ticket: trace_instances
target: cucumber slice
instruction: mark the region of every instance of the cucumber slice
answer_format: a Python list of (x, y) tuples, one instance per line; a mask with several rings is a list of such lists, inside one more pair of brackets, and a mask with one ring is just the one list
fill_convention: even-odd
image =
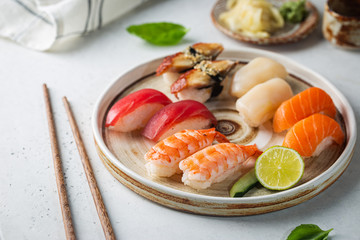
[(247, 192), (255, 186), (258, 181), (255, 174), (255, 169), (253, 169), (251, 170), (240, 178), (239, 179), (232, 187), (230, 190), (230, 197), (240, 197), (244, 196)]

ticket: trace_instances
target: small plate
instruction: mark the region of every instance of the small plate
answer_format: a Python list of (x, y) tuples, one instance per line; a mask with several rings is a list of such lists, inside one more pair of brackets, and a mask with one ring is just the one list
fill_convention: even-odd
[[(155, 77), (155, 70), (164, 58), (159, 58), (138, 66), (121, 76), (105, 90), (97, 102), (93, 113), (92, 124), (95, 143), (100, 158), (111, 174), (127, 187), (142, 196), (165, 206), (179, 210), (200, 214), (229, 216), (252, 215), (274, 211), (293, 206), (312, 198), (335, 182), (344, 171), (350, 162), (354, 149), (356, 138), (356, 124), (353, 110), (344, 96), (323, 77), (283, 56), (266, 51), (251, 49), (244, 49), (235, 51), (225, 51), (217, 58), (222, 59), (231, 59), (245, 63), (256, 57), (262, 56), (271, 58), (283, 64), (290, 74), (287, 79), (295, 94), (311, 86), (316, 86), (325, 90), (332, 98), (338, 110), (337, 120), (342, 126), (346, 134), (346, 141), (342, 147), (334, 145), (322, 153), (319, 157), (307, 159), (305, 172), (300, 184), (288, 190), (279, 192), (267, 190), (261, 187), (255, 188), (241, 198), (229, 198), (229, 189), (237, 176), (220, 183), (212, 185), (209, 189), (197, 191), (183, 184), (180, 175), (176, 175), (170, 178), (152, 178), (146, 175), (144, 154), (155, 144), (141, 136), (140, 132), (120, 133), (109, 130), (103, 126), (108, 111), (117, 100), (131, 92), (144, 88), (154, 88), (163, 92), (175, 101), (162, 77)], [(224, 109), (233, 110), (236, 101), (219, 97), (206, 103), (207, 106), (219, 120), (221, 116), (218, 111)], [(257, 132), (260, 137), (261, 128)], [(239, 115), (235, 114), (234, 119)], [(237, 140), (229, 139), (236, 142)]]
[[(311, 2), (307, 1), (306, 6), (309, 13), (306, 19), (302, 23), (296, 24), (290, 24), (286, 23), (283, 29), (278, 30), (272, 34), (269, 38), (261, 38), (251, 37), (235, 32), (231, 30), (224, 24), (219, 20), (219, 15), (227, 10), (226, 5), (227, 0), (220, 0), (215, 3), (211, 13), (211, 17), (212, 21), (216, 28), (228, 36), (234, 39), (245, 42), (254, 44), (263, 45), (271, 45), (289, 43), (296, 42), (306, 37), (313, 32), (316, 27), (318, 22), (319, 16), (318, 12), (316, 8)], [(283, 1), (271, 1), (276, 7), (280, 7), (279, 4), (280, 3), (286, 2), (282, 0)]]

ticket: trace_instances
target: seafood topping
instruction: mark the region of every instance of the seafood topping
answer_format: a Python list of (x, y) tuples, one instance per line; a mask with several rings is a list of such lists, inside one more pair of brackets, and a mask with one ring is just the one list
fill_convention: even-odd
[(209, 111), (205, 105), (199, 102), (191, 100), (185, 100), (172, 103), (163, 108), (154, 115), (149, 121), (143, 130), (142, 135), (151, 140), (156, 141), (161, 140), (175, 133), (184, 129), (203, 129), (213, 127), (217, 125), (217, 121), (213, 114)]
[(191, 99), (196, 100), (200, 102), (206, 102), (209, 98), (218, 96), (221, 92), (223, 88), (221, 83), (229, 72), (235, 66), (235, 62), (228, 60), (223, 60), (221, 61), (203, 61), (194, 67), (194, 69), (188, 71), (181, 75), (171, 86), (171, 93), (175, 94), (176, 97), (182, 100), (187, 99)]
[(261, 153), (255, 145), (244, 146), (232, 143), (221, 143), (209, 146), (199, 151), (180, 162), (179, 166), (183, 173), (182, 180), (184, 184), (196, 189), (205, 189), (209, 187), (214, 183), (222, 181), (231, 175), (238, 171), (244, 170), (248, 170), (254, 167), (256, 158), (249, 158), (252, 156), (259, 156)]
[(286, 79), (288, 73), (286, 69), (283, 65), (276, 61), (272, 59), (263, 57), (257, 57), (241, 68), (235, 73), (232, 80), (232, 84), (230, 94), (236, 97), (241, 97), (251, 89), (257, 85), (265, 82), (270, 79), (278, 77), (279, 78)]
[(236, 107), (239, 113), (248, 124), (253, 127), (257, 127), (269, 120), (273, 117), (277, 109), (281, 104), (283, 102), (289, 99), (293, 96), (292, 90), (289, 84), (284, 80), (280, 78), (274, 78), (262, 83), (257, 85), (250, 90), (244, 95), (238, 99), (236, 103)]
[(223, 51), (223, 47), (221, 44), (215, 43), (197, 43), (191, 46), (190, 46), (184, 51), (185, 55), (194, 60), (194, 62), (198, 63), (203, 60), (213, 60)]
[(169, 177), (176, 173), (181, 173), (179, 166), (179, 162), (183, 159), (188, 157), (194, 153), (206, 147), (211, 145), (215, 140), (218, 142), (229, 142), (227, 138), (223, 135), (215, 130), (215, 128), (199, 130), (185, 130), (178, 132), (163, 140), (158, 143), (149, 150), (145, 155), (145, 160), (149, 162), (146, 165), (149, 176)]
[(105, 127), (121, 132), (129, 132), (144, 127), (150, 118), (159, 110), (172, 102), (165, 94), (154, 89), (142, 89), (132, 93), (121, 99), (114, 104), (109, 111), (107, 115)]
[(221, 44), (213, 43), (197, 43), (185, 49), (183, 52), (179, 52), (175, 54), (165, 57), (163, 61), (159, 66), (156, 71), (156, 73), (158, 76), (170, 71), (171, 72), (181, 72), (193, 68), (195, 65), (203, 60), (213, 60), (223, 51), (223, 47)]
[(202, 61), (193, 68), (198, 69), (199, 69), (203, 72), (209, 75), (214, 81), (219, 82), (223, 81), (223, 80), (230, 70), (235, 66), (235, 62), (228, 60), (222, 60), (220, 61)]
[(320, 153), (334, 142), (340, 145), (343, 143), (345, 135), (339, 124), (333, 119), (323, 114), (316, 113), (298, 122), (287, 132), (283, 144), (283, 146), (291, 148), (297, 151), (301, 156), (305, 157), (318, 156)]
[(315, 87), (311, 87), (301, 92), (290, 99), (282, 103), (275, 113), (273, 120), (273, 127), (275, 132), (280, 132), (289, 128), (299, 121), (315, 113), (323, 113), (329, 116), (329, 117), (334, 118), (336, 114), (336, 108), (330, 96), (323, 90), (319, 88)]

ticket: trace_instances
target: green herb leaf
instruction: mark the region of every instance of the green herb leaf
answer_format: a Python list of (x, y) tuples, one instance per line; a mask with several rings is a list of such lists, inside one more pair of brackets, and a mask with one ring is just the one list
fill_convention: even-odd
[(292, 23), (298, 23), (303, 21), (307, 15), (308, 13), (306, 9), (305, 2), (306, 4), (305, 0), (301, 0), (297, 1), (293, 1), (285, 2), (280, 8), (280, 13), (284, 19), (286, 21)]
[(325, 231), (319, 228), (317, 225), (313, 224), (302, 224), (298, 226), (290, 233), (290, 234), (287, 239), (288, 240), (327, 240), (328, 238), (328, 234), (334, 229), (330, 229), (326, 231)]
[(181, 25), (167, 22), (159, 22), (157, 23), (147, 23), (139, 25), (132, 25), (127, 28), (128, 32), (137, 36), (145, 40), (150, 43), (157, 45), (174, 45), (178, 43), (188, 31), (190, 29), (187, 29)]

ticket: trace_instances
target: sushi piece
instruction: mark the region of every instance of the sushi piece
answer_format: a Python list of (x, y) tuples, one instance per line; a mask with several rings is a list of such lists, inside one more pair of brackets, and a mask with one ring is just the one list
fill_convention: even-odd
[(192, 57), (188, 57), (184, 52), (179, 52), (172, 55), (165, 57), (163, 61), (157, 69), (156, 71), (156, 75), (160, 75), (165, 73), (166, 72), (181, 72), (191, 68), (196, 64), (193, 59)]
[(223, 88), (221, 84), (226, 76), (236, 64), (234, 61), (226, 60), (220, 61), (203, 61), (194, 67), (194, 69), (188, 71), (181, 75), (170, 87), (171, 91), (178, 99), (183, 100), (190, 99), (195, 100), (201, 102), (205, 102), (212, 97), (218, 96), (221, 92)]
[(199, 102), (192, 100), (185, 100), (172, 103), (163, 108), (154, 115), (149, 121), (146, 125), (142, 133), (143, 136), (147, 138), (156, 142), (170, 136), (175, 133), (185, 129), (203, 129), (210, 128), (216, 126), (217, 121), (214, 115), (208, 110), (206, 106)]
[(261, 155), (261, 153), (255, 145), (244, 146), (232, 143), (220, 143), (205, 148), (195, 153), (189, 157), (181, 161), (179, 165), (180, 168), (183, 172), (182, 180), (184, 184), (196, 189), (205, 189), (209, 187), (214, 183), (221, 182), (229, 176), (242, 169), (244, 170), (248, 170), (254, 167), (256, 158), (251, 158), (249, 157)]
[(344, 133), (341, 128), (339, 124), (333, 119), (327, 116), (322, 114), (316, 113), (307, 118), (303, 119), (298, 122), (289, 130), (284, 139), (283, 146), (291, 148), (297, 151), (302, 157), (318, 156), (322, 151), (328, 147), (334, 142), (340, 145), (344, 142)]
[(107, 115), (105, 126), (113, 130), (121, 132), (129, 132), (138, 129), (143, 128), (147, 123), (152, 116), (161, 109), (172, 102), (166, 95), (154, 89), (143, 89), (132, 93), (121, 99), (114, 104), (109, 111)]
[(194, 153), (206, 147), (211, 145), (215, 140), (218, 142), (229, 142), (227, 138), (223, 135), (215, 130), (215, 127), (210, 129), (198, 130), (185, 130), (178, 132), (163, 140), (158, 143), (149, 150), (145, 155), (145, 160), (149, 162), (145, 165), (148, 173), (151, 176), (165, 177), (169, 177), (176, 173), (180, 173), (179, 164), (180, 161), (188, 157)]
[(167, 72), (181, 72), (193, 68), (195, 65), (203, 60), (214, 60), (223, 50), (223, 45), (216, 43), (197, 43), (191, 46), (190, 46), (182, 52), (175, 53), (175, 54), (165, 57), (161, 64), (159, 66), (156, 71), (156, 75), (161, 75)]
[(244, 95), (236, 101), (236, 108), (245, 121), (248, 125), (253, 127), (257, 127), (273, 117), (277, 108), (278, 108), (283, 101), (290, 99), (293, 95), (290, 85), (284, 80), (280, 78), (274, 78), (263, 83), (259, 84), (250, 90)]
[(179, 78), (171, 85), (170, 89), (171, 93), (175, 95), (175, 97), (181, 100), (190, 99), (203, 103), (210, 98), (212, 90), (211, 87), (214, 82), (210, 76), (198, 69), (192, 69), (179, 76)]
[(288, 74), (284, 66), (276, 61), (268, 58), (263, 57), (259, 57), (254, 59), (247, 64), (236, 72), (233, 77), (232, 82), (230, 93), (232, 96), (239, 97), (243, 96), (247, 92), (252, 88), (258, 84), (262, 83), (270, 79), (275, 78), (280, 78), (285, 79)]
[(336, 108), (330, 96), (326, 92), (319, 88), (315, 87), (312, 87), (307, 89), (296, 95), (290, 99), (282, 103), (275, 113), (273, 121), (273, 127), (275, 132), (280, 132), (289, 128), (299, 121), (315, 113), (323, 113), (333, 118), (335, 117), (336, 113)]

